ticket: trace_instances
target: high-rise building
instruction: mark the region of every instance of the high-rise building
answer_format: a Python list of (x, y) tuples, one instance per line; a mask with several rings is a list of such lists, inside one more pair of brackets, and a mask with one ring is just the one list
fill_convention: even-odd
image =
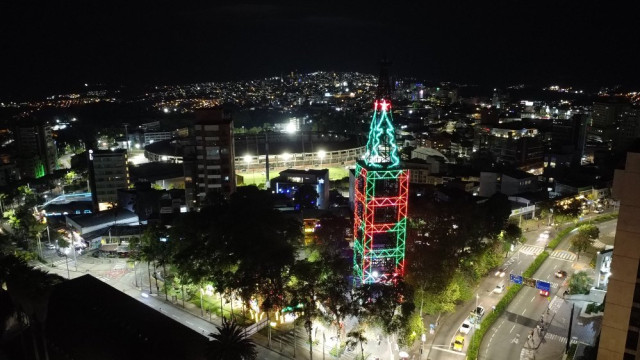
[(640, 109), (628, 107), (623, 112), (621, 116), (620, 127), (614, 140), (614, 149), (619, 152), (624, 152), (629, 149), (632, 145), (640, 136)]
[(52, 128), (47, 124), (28, 124), (20, 125), (15, 128), (15, 139), (17, 147), (17, 162), (20, 172), (22, 178), (39, 178), (45, 175), (53, 173), (56, 168), (56, 146), (52, 136)]
[(88, 150), (89, 180), (94, 208), (102, 211), (117, 204), (118, 198), (118, 189), (127, 189), (129, 186), (129, 176), (127, 151), (123, 149), (118, 149), (114, 150)]
[(474, 151), (487, 151), (491, 153), (499, 163), (511, 165), (525, 171), (538, 168), (542, 168), (543, 164), (545, 148), (543, 135), (537, 128), (515, 128), (507, 126), (494, 126), (480, 125), (475, 127), (474, 134)]
[(615, 138), (621, 124), (623, 114), (627, 111), (630, 105), (626, 99), (616, 98), (610, 98), (594, 102), (589, 131), (591, 135), (600, 138), (604, 146), (610, 149)]
[(235, 156), (233, 136), (233, 122), (230, 110), (220, 108), (196, 110), (195, 124), (190, 127), (189, 145), (184, 147), (185, 193), (187, 204), (191, 209), (198, 208), (208, 192), (217, 192), (227, 197), (234, 192), (236, 187), (234, 158)]
[(613, 197), (620, 200), (620, 205), (610, 273), (599, 345), (598, 360), (618, 359), (636, 359), (640, 351), (640, 245), (640, 223), (638, 219), (640, 212), (640, 189), (637, 185), (640, 181), (640, 153), (628, 153), (624, 170), (616, 170), (614, 177), (613, 189)]
[(357, 162), (355, 171), (354, 238), (354, 273), (356, 281), (360, 284), (389, 281), (404, 273), (408, 191), (410, 171), (401, 168), (395, 139), (390, 98), (391, 88), (387, 71), (388, 63), (383, 62), (378, 87), (365, 155), (363, 159)]

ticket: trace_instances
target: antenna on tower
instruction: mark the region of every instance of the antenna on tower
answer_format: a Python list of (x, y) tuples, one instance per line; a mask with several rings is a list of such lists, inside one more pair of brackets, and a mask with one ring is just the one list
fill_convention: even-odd
[(391, 96), (392, 90), (391, 81), (389, 75), (389, 69), (392, 63), (385, 56), (380, 62), (380, 70), (376, 95), (376, 99), (387, 99)]

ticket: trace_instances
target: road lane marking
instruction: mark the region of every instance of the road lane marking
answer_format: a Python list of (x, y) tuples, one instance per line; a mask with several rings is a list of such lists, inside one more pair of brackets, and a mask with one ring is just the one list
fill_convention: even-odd
[[(447, 352), (452, 354), (466, 356), (466, 353), (464, 352), (459, 352), (451, 350), (444, 348), (442, 348), (434, 346), (434, 348), (435, 350)], [(444, 347), (446, 345), (439, 345)]]
[(524, 315), (524, 314), (526, 310), (527, 309), (523, 309), (522, 314), (520, 315)]
[(531, 298), (533, 299), (530, 300), (531, 303), (535, 298), (535, 296)]
[(511, 334), (512, 332), (515, 328), (516, 324), (515, 326), (515, 323), (510, 331)]
[(172, 317), (176, 318), (174, 319), (179, 319), (179, 317), (174, 314), (172, 314)]
[(188, 321), (187, 321), (185, 321), (186, 323), (192, 326), (194, 325), (190, 322)]

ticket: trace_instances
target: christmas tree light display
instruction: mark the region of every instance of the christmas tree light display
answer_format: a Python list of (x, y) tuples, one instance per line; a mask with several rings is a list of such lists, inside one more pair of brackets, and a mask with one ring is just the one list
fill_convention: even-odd
[(385, 93), (379, 89), (378, 97), (374, 103), (374, 111), (371, 123), (366, 153), (363, 159), (357, 162), (356, 169), (354, 223), (354, 268), (356, 280), (361, 284), (392, 281), (398, 276), (403, 276), (404, 269), (409, 171), (401, 169), (392, 121), (391, 102), (381, 96)]

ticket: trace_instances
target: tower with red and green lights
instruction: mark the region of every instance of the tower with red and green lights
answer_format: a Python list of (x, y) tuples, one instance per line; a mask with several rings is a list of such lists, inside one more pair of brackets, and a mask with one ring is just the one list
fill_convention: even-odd
[(395, 136), (392, 115), (392, 107), (390, 99), (391, 87), (388, 75), (388, 63), (383, 62), (373, 112), (364, 159), (357, 161), (355, 174), (354, 243), (354, 269), (356, 281), (362, 284), (391, 281), (404, 273), (404, 268), (409, 178), (409, 171), (401, 168)]

